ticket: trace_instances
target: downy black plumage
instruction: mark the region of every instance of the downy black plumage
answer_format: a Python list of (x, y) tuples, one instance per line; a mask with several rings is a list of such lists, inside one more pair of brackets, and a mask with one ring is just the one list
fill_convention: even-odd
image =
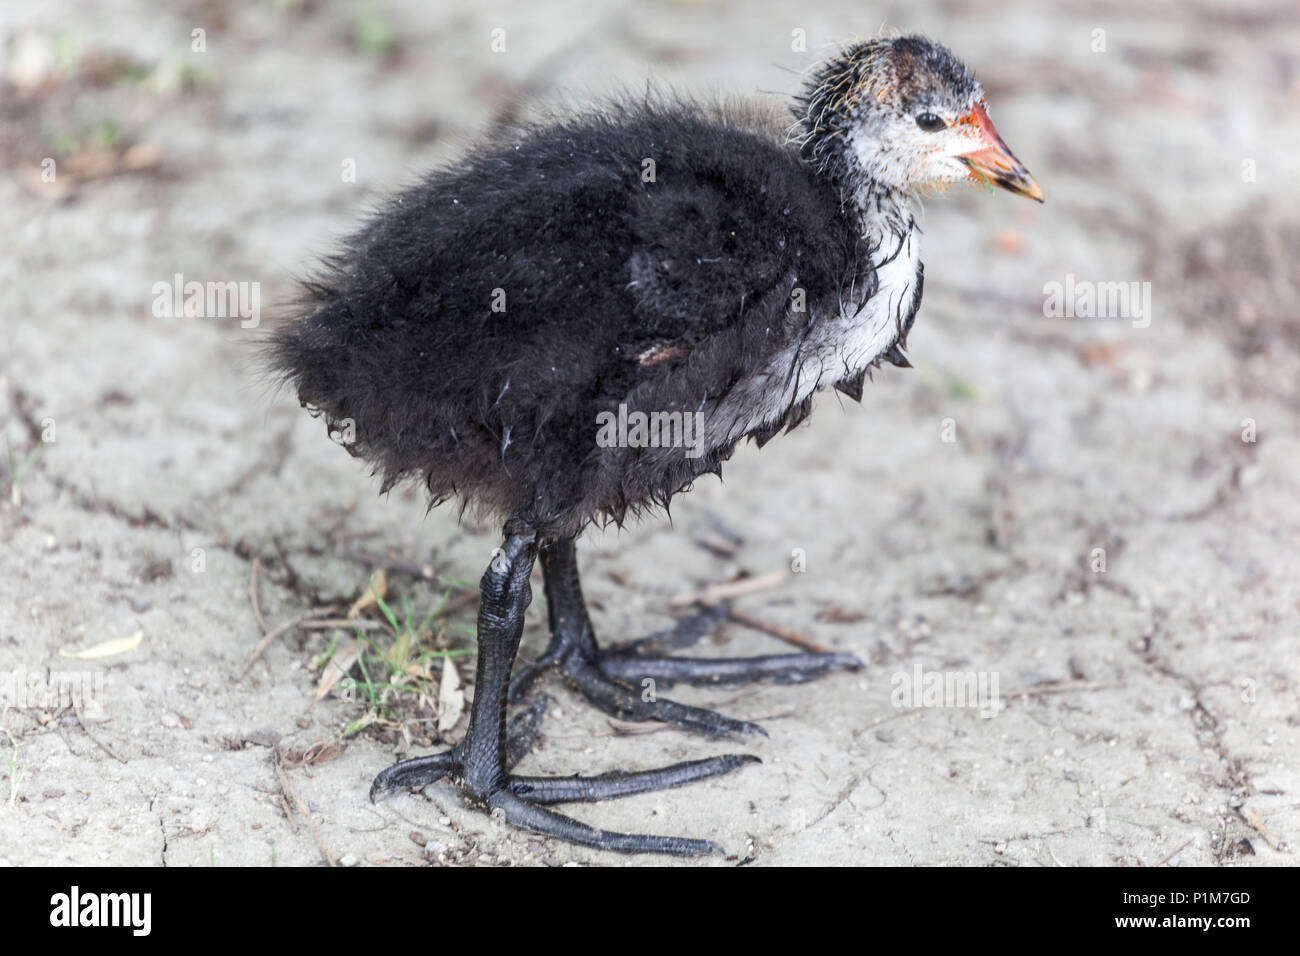
[[(527, 573), (540, 549), (550, 605), (553, 642), (539, 665), (557, 664), (594, 703), (617, 716), (663, 720), (710, 733), (746, 733), (757, 726), (668, 701), (639, 701), (638, 678), (711, 682), (769, 677), (797, 680), (858, 662), (845, 655), (780, 655), (741, 662), (652, 657), (645, 646), (603, 651), (595, 645), (578, 584), (572, 541), (589, 522), (623, 518), (667, 501), (703, 473), (716, 472), (746, 436), (761, 444), (807, 417), (815, 390), (832, 385), (860, 400), (864, 375), (880, 362), (907, 365), (901, 350), (921, 299), (922, 272), (911, 200), (916, 193), (971, 177), (1040, 199), (1037, 185), (992, 130), (979, 84), (949, 52), (921, 37), (897, 37), (856, 43), (813, 72), (794, 106), (794, 128), (752, 107), (710, 107), (669, 95), (623, 99), (562, 120), (515, 129), (433, 173), (383, 206), (308, 285), (305, 315), (274, 335), (271, 363), (334, 429), (355, 437), (349, 449), (382, 471), (385, 489), (408, 476), (423, 479), (434, 502), (456, 497), (505, 521), (506, 545), (483, 579), (478, 686), (468, 734), (454, 751), (397, 765), (375, 782), (377, 791), (453, 775), (474, 798), (501, 808), (518, 825), (611, 849), (702, 852), (703, 841), (607, 834), (538, 808), (537, 804), (651, 790), (730, 770), (748, 758), (717, 758), (639, 775), (605, 775), (578, 791), (508, 774), (525, 744), (503, 745), (507, 681), (528, 596)], [(606, 446), (597, 422), (621, 409), (626, 413), (686, 413), (701, 425), (694, 448)], [(511, 698), (520, 700), (537, 667), (517, 676)]]
[[(422, 475), (435, 501), (458, 495), (504, 515), (520, 514), (542, 532), (572, 536), (594, 517), (613, 517), (667, 498), (700, 474), (717, 470), (742, 435), (728, 435), (694, 458), (677, 449), (598, 447), (597, 415), (608, 410), (705, 412), (772, 353), (788, 348), (817, 323), (837, 321), (848, 290), (869, 294), (874, 271), (854, 216), (844, 214), (837, 183), (822, 180), (784, 144), (783, 132), (739, 111), (710, 111), (694, 104), (649, 97), (541, 128), (471, 154), (455, 167), (438, 171), (387, 205), (310, 288), (312, 313), (277, 338), (275, 363), (291, 376), (302, 401), (322, 411), (337, 434), (339, 420), (352, 419), (356, 452), (383, 471), (385, 488), (407, 476)], [(750, 429), (762, 436), (802, 419), (809, 407), (804, 403)], [(797, 285), (806, 291), (806, 312), (791, 311), (791, 294)]]

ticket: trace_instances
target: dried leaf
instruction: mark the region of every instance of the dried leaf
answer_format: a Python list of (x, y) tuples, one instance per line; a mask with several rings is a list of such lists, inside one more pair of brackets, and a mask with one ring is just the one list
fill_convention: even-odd
[(323, 741), (312, 744), (304, 750), (287, 750), (281, 752), (282, 761), (286, 767), (291, 768), (322, 763), (335, 759), (344, 752), (344, 745), (337, 741)]
[(351, 606), (346, 616), (350, 619), (356, 619), (362, 611), (377, 604), (377, 598), (385, 598), (387, 593), (386, 570), (379, 567), (358, 598)]
[(444, 657), (443, 662), (443, 669), (438, 702), (438, 718), (437, 729), (440, 734), (450, 731), (456, 724), (464, 710), (465, 696), (458, 673), (450, 657)]
[(427, 660), (411, 660), (410, 655), (415, 645), (415, 637), (409, 632), (405, 631), (398, 635), (392, 647), (384, 655), (397, 673), (425, 680), (431, 679), (430, 667)]
[(1242, 818), (1254, 829), (1258, 832), (1272, 850), (1286, 850), (1286, 844), (1276, 833), (1269, 828), (1261, 814), (1253, 808), (1246, 808), (1241, 811)]
[(360, 656), (360, 642), (354, 638), (349, 644), (338, 649), (325, 665), (319, 680), (315, 696), (312, 702), (313, 705), (323, 699), (337, 683), (345, 677)]
[(112, 639), (78, 650), (63, 648), (59, 651), (59, 656), (81, 660), (101, 659), (125, 653), (135, 649), (141, 644), (143, 637), (142, 629), (128, 636)]

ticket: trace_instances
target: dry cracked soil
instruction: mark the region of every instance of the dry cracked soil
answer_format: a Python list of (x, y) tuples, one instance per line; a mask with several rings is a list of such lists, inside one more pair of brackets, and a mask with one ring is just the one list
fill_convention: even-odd
[[(370, 804), (369, 780), (396, 758), (459, 740), (473, 680), (474, 583), (497, 543), (497, 530), (400, 487), (388, 495), (286, 395), (271, 393), (258, 373), (254, 341), (286, 313), (299, 277), (378, 199), (533, 104), (659, 80), (688, 90), (737, 92), (780, 103), (828, 43), (887, 26), (937, 37), (976, 68), (1005, 136), (1045, 188), (1045, 206), (971, 188), (924, 204), (926, 299), (909, 344), (916, 370), (878, 372), (861, 406), (824, 392), (810, 423), (759, 451), (750, 446), (674, 506), (673, 518), (586, 534), (580, 549), (599, 634), (613, 640), (661, 629), (683, 612), (674, 598), (714, 584), (778, 573), (733, 606), (767, 631), (731, 621), (704, 650), (736, 655), (783, 649), (775, 629), (861, 656), (869, 666), (810, 685), (680, 690), (675, 696), (764, 722), (771, 737), (735, 743), (607, 720), (554, 680), (542, 743), (522, 767), (541, 775), (648, 767), (742, 748), (763, 760), (731, 777), (572, 811), (603, 828), (712, 837), (728, 855), (672, 865), (835, 864), (1039, 866), (1289, 865), (1300, 833), (1297, 622), (1300, 615), (1300, 370), (1295, 255), (1300, 249), (1300, 10), (1293, 3), (943, 2), (598, 2), (326, 4), (62, 0), (0, 7), (0, 420), (8, 448), (0, 489), (0, 862), (148, 865), (611, 863), (603, 854), (521, 833), (464, 805), (445, 784)], [(169, 316), (156, 300), (175, 279), (257, 284), (260, 321)], [(918, 672), (996, 680), (998, 706), (985, 709), (901, 694)], [(1051, 315), (1053, 288), (1132, 290), (1126, 308)], [(530, 608), (522, 653), (536, 657), (546, 639), (543, 601)], [(364, 595), (380, 567), (399, 635)], [(358, 625), (281, 626), (305, 615), (343, 619), (352, 608)]]

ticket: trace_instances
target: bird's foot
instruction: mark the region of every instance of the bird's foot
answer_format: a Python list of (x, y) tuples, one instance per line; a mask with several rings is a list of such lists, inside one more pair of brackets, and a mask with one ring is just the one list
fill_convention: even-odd
[[(369, 796), (372, 802), (381, 795), (401, 788), (418, 789), (437, 782), (463, 766), (466, 759), (465, 742), (448, 751), (401, 761), (378, 774), (372, 783)], [(550, 698), (542, 694), (513, 716), (507, 726), (504, 759), (507, 770), (511, 769), (533, 750), (538, 740)]]
[(688, 658), (668, 656), (662, 652), (688, 647), (714, 631), (727, 616), (730, 607), (722, 603), (681, 619), (672, 629), (607, 649), (596, 648), (593, 640), (568, 640), (561, 633), (540, 660), (519, 674), (511, 691), (514, 698), (546, 667), (559, 666), (567, 682), (608, 715), (627, 721), (659, 720), (686, 730), (714, 735), (767, 735), (760, 725), (753, 722), (731, 718), (707, 709), (682, 704), (658, 696), (657, 687), (677, 683), (721, 686), (768, 680), (784, 684), (811, 680), (835, 670), (855, 670), (864, 665), (854, 655), (830, 653), (795, 653), (742, 658)]
[[(476, 757), (466, 740), (448, 752), (406, 760), (384, 770), (375, 778), (370, 791), (371, 799), (401, 788), (421, 788), (447, 777), (463, 791), (472, 803), (503, 815), (506, 822), (528, 830), (594, 848), (629, 853), (655, 853), (688, 856), (722, 852), (722, 848), (712, 841), (655, 835), (627, 834), (595, 828), (545, 808), (552, 804), (596, 801), (673, 788), (727, 772), (760, 760), (752, 755), (734, 754), (678, 763), (658, 769), (635, 772), (614, 771), (598, 775), (551, 778), (492, 772), (490, 761)], [(507, 736), (506, 763), (510, 769), (531, 749), (544, 716), (546, 699), (542, 698), (512, 719)]]

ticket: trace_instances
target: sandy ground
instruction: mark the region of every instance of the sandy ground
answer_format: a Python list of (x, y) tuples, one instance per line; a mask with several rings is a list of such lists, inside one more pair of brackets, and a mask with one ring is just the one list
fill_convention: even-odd
[[(266, 628), (359, 596), (376, 554), (459, 581), (477, 581), (497, 534), (400, 490), (388, 496), (285, 395), (270, 399), (255, 373), (252, 345), (293, 293), (293, 282), (370, 203), (529, 101), (563, 92), (578, 98), (652, 76), (693, 89), (788, 94), (826, 42), (887, 25), (935, 35), (978, 70), (1002, 133), (1044, 186), (1047, 205), (972, 190), (926, 204), (926, 299), (909, 348), (917, 370), (878, 373), (861, 407), (825, 394), (810, 424), (734, 462), (674, 505), (674, 518), (583, 539), (586, 585), (604, 638), (633, 637), (668, 625), (671, 596), (742, 575), (787, 570), (782, 585), (739, 599), (740, 611), (869, 660), (867, 669), (805, 686), (679, 691), (674, 696), (765, 722), (771, 738), (729, 743), (668, 731), (628, 735), (555, 682), (544, 742), (523, 767), (548, 775), (648, 766), (740, 749), (764, 763), (687, 789), (573, 809), (575, 817), (609, 828), (714, 838), (729, 855), (692, 864), (1290, 865), (1300, 832), (1300, 707), (1297, 703), (1300, 330), (1293, 259), (1300, 236), (1300, 11), (1289, 3), (1080, 3), (624, 2), (473, 4), (180, 3), (63, 1), (3, 7), (0, 145), (0, 415), (11, 456), (0, 486), (0, 680), (24, 678), (0, 716), (0, 863), (263, 865), (342, 863), (663, 863), (655, 857), (616, 858), (519, 833), (468, 808), (444, 785), (370, 805), (370, 778), (400, 755), (436, 749), (437, 673), (430, 702), (350, 733), (369, 707), (334, 693), (312, 707), (322, 655), (349, 642), (350, 632), (290, 629), (240, 675), (263, 634), (248, 594), (255, 559)], [(262, 322), (157, 315), (154, 285), (184, 279), (260, 283)], [(1150, 283), (1145, 315), (1045, 316), (1045, 286), (1077, 281)], [(915, 670), (997, 679), (1001, 707), (908, 706), (894, 692)], [(445, 587), (393, 568), (388, 597), (427, 611)], [(744, 654), (782, 649), (775, 638), (732, 624), (704, 652)], [(441, 617), (427, 647), (472, 647), (473, 610)], [(61, 673), (91, 681), (84, 707), (40, 695)], [(545, 644), (544, 605), (533, 604), (525, 655)]]

